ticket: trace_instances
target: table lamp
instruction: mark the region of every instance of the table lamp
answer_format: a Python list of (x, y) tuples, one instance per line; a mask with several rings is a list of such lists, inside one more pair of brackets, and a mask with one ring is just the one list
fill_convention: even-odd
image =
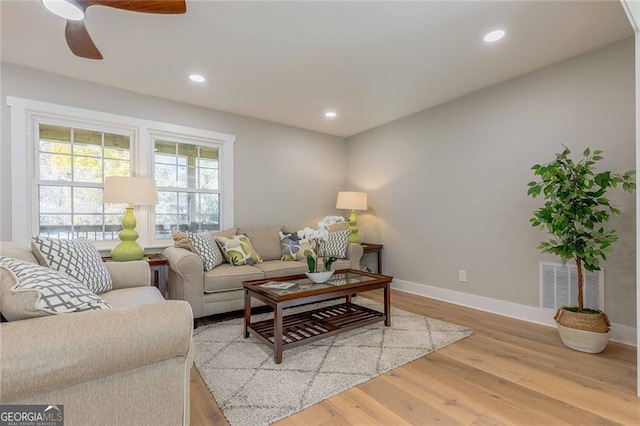
[(122, 230), (118, 235), (121, 241), (117, 246), (112, 249), (111, 254), (114, 261), (126, 261), (139, 260), (144, 257), (144, 250), (136, 241), (139, 235), (135, 230), (137, 222), (133, 212), (133, 205), (153, 205), (157, 204), (157, 193), (155, 181), (152, 179), (137, 177), (131, 177), (111, 176), (105, 178), (103, 196), (103, 203), (126, 203), (127, 205), (125, 214), (122, 220)]
[(355, 210), (367, 210), (367, 194), (362, 192), (342, 191), (338, 193), (336, 208), (339, 209), (344, 209), (351, 210), (351, 214), (348, 221), (350, 228), (349, 242), (360, 244), (361, 240), (357, 233), (358, 233), (356, 214)]

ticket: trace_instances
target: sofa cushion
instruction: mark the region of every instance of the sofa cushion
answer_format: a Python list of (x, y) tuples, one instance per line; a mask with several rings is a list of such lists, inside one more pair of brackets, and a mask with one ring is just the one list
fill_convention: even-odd
[(90, 291), (76, 279), (62, 272), (28, 262), (0, 256), (0, 310), (6, 319), (10, 321), (59, 314), (110, 308), (110, 305), (98, 296)]
[(288, 261), (275, 260), (275, 261), (264, 262), (254, 266), (264, 272), (266, 278), (272, 278), (280, 276), (303, 274), (308, 271), (308, 269), (306, 261)]
[(250, 265), (262, 262), (263, 260), (252, 244), (249, 238), (245, 235), (237, 235), (228, 238), (220, 236), (216, 236), (214, 237), (219, 245), (227, 261), (234, 266)]
[(76, 279), (86, 286), (91, 292), (99, 294), (112, 289), (112, 280), (98, 251), (92, 242), (84, 239), (70, 240), (63, 240), (37, 236), (32, 238), (31, 245), (34, 253), (41, 264), (50, 268), (64, 273)]
[(280, 232), (279, 228), (238, 228), (237, 233), (246, 235), (250, 240), (253, 246), (263, 260), (279, 260), (282, 254), (279, 233)]
[(299, 239), (296, 233), (285, 233), (280, 230), (279, 234), (281, 242), (282, 252), (282, 256), (279, 260), (285, 261), (302, 260), (306, 260), (305, 250), (311, 250), (315, 256), (315, 253), (311, 246), (310, 240), (306, 239)]
[(242, 281), (245, 281), (264, 278), (265, 276), (263, 272), (255, 266), (245, 265), (237, 266), (233, 266), (229, 264), (223, 264), (210, 271), (204, 273), (204, 293), (211, 293), (242, 289)]
[(345, 259), (347, 254), (348, 240), (350, 230), (345, 230), (333, 232), (329, 232), (328, 236), (328, 240), (323, 242), (321, 245), (320, 255), (324, 257), (329, 257), (333, 256), (339, 259)]
[(199, 255), (203, 262), (204, 270), (208, 271), (223, 263), (223, 256), (218, 245), (211, 234), (207, 232), (203, 233), (192, 233), (187, 233), (188, 239), (192, 246), (195, 253)]
[(150, 286), (146, 286), (140, 287), (125, 288), (114, 290), (101, 294), (102, 299), (114, 308), (122, 308), (150, 303), (164, 302), (165, 300), (160, 292), (156, 287)]

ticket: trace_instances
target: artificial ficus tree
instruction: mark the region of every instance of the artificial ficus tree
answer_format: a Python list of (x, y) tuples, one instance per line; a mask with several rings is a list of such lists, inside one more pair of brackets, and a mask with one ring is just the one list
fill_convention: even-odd
[(575, 260), (578, 273), (578, 311), (584, 310), (583, 291), (584, 282), (582, 267), (589, 271), (600, 270), (599, 262), (606, 259), (606, 253), (611, 252), (611, 246), (618, 238), (616, 230), (603, 228), (612, 213), (619, 216), (620, 212), (605, 196), (609, 188), (616, 188), (620, 183), (626, 192), (633, 192), (636, 187), (634, 170), (621, 173), (609, 171), (596, 172), (596, 163), (602, 159), (602, 151), (586, 149), (581, 160), (575, 163), (569, 156), (571, 152), (566, 146), (561, 153), (557, 153), (555, 160), (547, 164), (536, 164), (531, 168), (540, 180), (529, 182), (528, 194), (534, 198), (542, 194), (545, 201), (544, 206), (534, 212), (534, 216), (530, 220), (533, 226), (543, 228), (553, 237), (537, 246), (544, 253), (549, 253), (559, 256), (564, 264), (571, 259)]

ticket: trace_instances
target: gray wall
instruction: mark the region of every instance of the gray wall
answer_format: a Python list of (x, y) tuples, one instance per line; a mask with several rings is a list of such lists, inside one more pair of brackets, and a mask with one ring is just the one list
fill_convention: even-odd
[[(557, 259), (541, 255), (536, 249), (537, 243), (547, 239), (544, 232), (529, 225), (529, 219), (543, 201), (526, 197), (527, 184), (533, 177), (530, 167), (536, 163), (551, 161), (564, 144), (580, 155), (585, 147), (605, 150), (602, 167), (619, 171), (635, 169), (634, 62), (634, 37), (547, 67), (520, 77), (348, 138), (348, 177), (350, 188), (368, 192), (370, 209), (358, 217), (363, 240), (384, 243), (385, 272), (399, 279), (532, 306), (539, 306), (538, 262)], [(635, 196), (619, 191), (612, 192), (612, 198), (621, 207), (622, 215), (613, 220), (612, 226), (619, 230), (620, 238), (605, 264), (606, 310), (614, 322), (635, 327)], [(467, 270), (468, 283), (458, 283), (458, 269)]]
[(335, 214), (336, 193), (343, 189), (346, 182), (346, 143), (345, 139), (260, 120), (203, 108), (144, 95), (3, 63), (1, 70), (2, 128), (1, 184), (0, 239), (11, 240), (10, 192), (10, 108), (6, 106), (6, 96), (13, 96), (203, 129), (236, 135), (235, 158), (235, 226), (287, 225), (300, 227), (316, 224), (324, 215)]

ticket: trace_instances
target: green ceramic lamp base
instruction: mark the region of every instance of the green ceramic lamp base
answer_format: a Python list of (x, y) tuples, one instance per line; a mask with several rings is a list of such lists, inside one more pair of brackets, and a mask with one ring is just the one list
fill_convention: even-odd
[(111, 253), (113, 261), (130, 261), (143, 259), (144, 255), (144, 250), (136, 241), (139, 235), (135, 230), (137, 222), (133, 213), (133, 206), (128, 206), (122, 221), (122, 227), (123, 229), (118, 235), (121, 241), (117, 246), (112, 249)]
[(361, 244), (361, 239), (358, 234), (357, 220), (355, 210), (352, 210), (348, 222), (350, 226), (350, 234), (347, 240), (351, 243)]

